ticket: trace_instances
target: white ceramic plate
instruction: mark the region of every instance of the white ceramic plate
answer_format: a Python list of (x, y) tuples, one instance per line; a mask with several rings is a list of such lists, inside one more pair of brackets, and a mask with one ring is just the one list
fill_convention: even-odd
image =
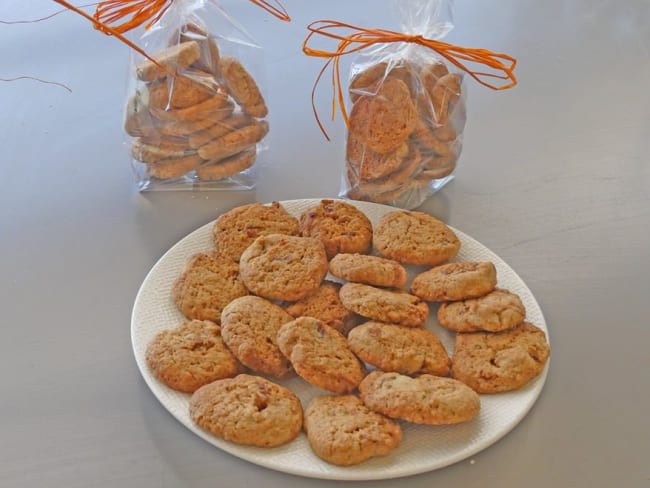
[[(145, 362), (145, 347), (158, 331), (173, 327), (184, 320), (171, 299), (172, 284), (181, 272), (188, 257), (194, 253), (212, 249), (212, 222), (193, 232), (173, 246), (154, 266), (145, 279), (136, 297), (132, 317), (132, 343), (137, 363), (146, 382), (156, 397), (171, 414), (190, 430), (213, 445), (235, 456), (268, 468), (297, 475), (316, 478), (348, 480), (366, 480), (396, 478), (434, 470), (467, 458), (493, 444), (517, 425), (532, 407), (543, 387), (548, 369), (548, 364), (541, 375), (519, 391), (494, 395), (481, 395), (481, 414), (471, 422), (450, 426), (425, 426), (403, 423), (403, 443), (388, 456), (372, 459), (357, 466), (339, 467), (326, 463), (312, 453), (304, 433), (287, 445), (270, 449), (239, 446), (213, 436), (197, 428), (190, 419), (188, 412), (189, 395), (172, 390), (159, 382), (149, 371)], [(520, 296), (527, 310), (527, 320), (538, 326), (548, 334), (543, 315), (532, 293), (515, 272), (500, 258), (480, 243), (454, 228), (462, 243), (457, 261), (492, 261), (497, 268), (498, 286), (509, 289)], [(298, 395), (305, 408), (314, 395), (326, 393), (295, 377), (288, 380), (276, 381), (288, 387)], [(454, 334), (440, 327), (435, 318), (435, 306), (426, 326), (438, 336), (451, 354), (453, 348)], [(351, 202), (364, 212), (374, 224), (386, 213), (395, 209), (391, 207), (363, 202)], [(290, 213), (297, 216), (308, 208), (319, 203), (320, 199), (281, 202)], [(409, 269), (411, 279), (414, 274), (423, 269)]]

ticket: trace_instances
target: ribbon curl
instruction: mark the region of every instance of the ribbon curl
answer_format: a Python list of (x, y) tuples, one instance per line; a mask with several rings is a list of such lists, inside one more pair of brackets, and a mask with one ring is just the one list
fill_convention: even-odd
[[(309, 56), (328, 59), (318, 74), (311, 93), (312, 107), (316, 120), (325, 137), (329, 138), (319, 118), (315, 104), (315, 93), (317, 86), (328, 67), (332, 65), (331, 83), (333, 92), (332, 101), (332, 120), (334, 119), (337, 107), (337, 102), (345, 123), (349, 126), (349, 118), (345, 107), (343, 90), (340, 77), (340, 58), (345, 55), (361, 51), (375, 44), (400, 42), (417, 44), (431, 49), (481, 84), (495, 90), (504, 90), (514, 87), (517, 83), (514, 71), (516, 59), (506, 54), (493, 52), (487, 49), (462, 47), (417, 35), (407, 34), (385, 29), (371, 29), (333, 20), (319, 20), (308, 25), (309, 32), (302, 44), (303, 52)], [(332, 51), (313, 48), (308, 45), (316, 34), (338, 41), (336, 49)], [(485, 65), (494, 71), (489, 72), (473, 70), (463, 62)], [(488, 82), (489, 79), (510, 80), (499, 85)]]

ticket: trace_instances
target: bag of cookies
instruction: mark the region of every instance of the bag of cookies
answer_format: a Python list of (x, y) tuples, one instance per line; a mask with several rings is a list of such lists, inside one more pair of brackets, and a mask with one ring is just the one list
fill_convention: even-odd
[(257, 42), (234, 20), (224, 11), (217, 0), (173, 0), (158, 15), (137, 42), (149, 56), (132, 53), (124, 125), (133, 168), (140, 190), (180, 189), (250, 189), (254, 187), (257, 162), (260, 154), (265, 148), (264, 140), (269, 130), (263, 81), (264, 54)]
[[(318, 78), (317, 83), (328, 65), (333, 65), (334, 106), (338, 105), (348, 126), (345, 154), (345, 167), (339, 196), (387, 204), (409, 209), (417, 207), (453, 178), (462, 147), (462, 140), (466, 119), (466, 79), (468, 75), (485, 85), (498, 89), (508, 88), (516, 83), (513, 72), (515, 60), (507, 55), (492, 53), (484, 49), (469, 49), (451, 45), (440, 40), (454, 27), (451, 21), (451, 0), (391, 0), (401, 24), (399, 31), (363, 28), (336, 21), (317, 21), (308, 26), (310, 32), (303, 46), (305, 54), (329, 59)], [(327, 51), (312, 48), (309, 44), (316, 33), (339, 41), (336, 51)], [(348, 82), (345, 86), (338, 77), (340, 56), (351, 53), (358, 53), (351, 65)], [(474, 72), (465, 62), (485, 64), (494, 71), (502, 71), (505, 75), (489, 72)], [(482, 80), (487, 77), (511, 80), (509, 85), (496, 87)], [(504, 65), (500, 59), (512, 62), (511, 66)]]

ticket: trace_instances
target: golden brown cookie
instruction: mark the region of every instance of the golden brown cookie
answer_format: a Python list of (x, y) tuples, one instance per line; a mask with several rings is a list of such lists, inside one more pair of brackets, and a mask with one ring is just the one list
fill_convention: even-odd
[(375, 228), (373, 239), (376, 249), (385, 257), (407, 264), (435, 266), (446, 262), (456, 256), (460, 247), (460, 241), (451, 229), (441, 221), (423, 212), (411, 211), (392, 211), (382, 217)]
[(207, 161), (196, 169), (196, 174), (199, 179), (209, 181), (216, 181), (239, 173), (253, 166), (257, 155), (257, 151), (255, 147), (249, 147), (241, 152), (221, 160), (215, 161)]
[(344, 307), (339, 296), (340, 284), (331, 281), (325, 280), (314, 293), (296, 302), (290, 304), (285, 307), (286, 311), (295, 318), (306, 316), (316, 318), (333, 328), (344, 335), (348, 334), (349, 330), (357, 324), (357, 320), (356, 315)]
[(430, 91), (435, 87), (439, 79), (448, 74), (449, 72), (446, 66), (443, 62), (436, 60), (423, 65), (419, 74), (421, 82), (425, 90)]
[(402, 165), (409, 152), (408, 144), (404, 143), (394, 151), (384, 154), (380, 154), (375, 152), (365, 145), (361, 140), (350, 133), (348, 137), (346, 151), (347, 164), (356, 177), (361, 180), (368, 180), (382, 178), (395, 171)]
[(364, 213), (349, 203), (337, 200), (321, 200), (320, 204), (304, 211), (299, 217), (300, 235), (304, 237), (311, 237), (320, 239), (325, 247), (328, 259), (332, 258), (339, 253), (366, 253), (372, 246), (372, 224)]
[(277, 332), (284, 323), (294, 319), (280, 307), (262, 298), (254, 296), (243, 296), (234, 300), (224, 307), (221, 315), (222, 333), (224, 342), (241, 363), (256, 372), (277, 377), (284, 377), (292, 370), (288, 360), (282, 354), (277, 344)]
[(155, 135), (157, 124), (149, 111), (147, 106), (143, 101), (144, 96), (138, 91), (135, 95), (131, 96), (128, 101), (125, 112), (124, 128), (126, 133), (134, 137), (143, 136), (154, 133)]
[(361, 360), (383, 371), (391, 371), (409, 375), (425, 373), (440, 376), (448, 376), (451, 364), (448, 354), (439, 339), (433, 333), (426, 329), (417, 327), (409, 327), (370, 321), (353, 328), (348, 335), (348, 343), (350, 348)]
[(450, 154), (451, 150), (449, 143), (439, 140), (436, 136), (433, 128), (428, 123), (421, 119), (418, 119), (415, 129), (411, 136), (411, 140), (415, 143), (419, 144), (423, 150), (432, 152), (436, 156), (444, 157)]
[(497, 282), (496, 269), (492, 262), (455, 262), (435, 267), (416, 276), (411, 285), (410, 292), (426, 301), (454, 301), (480, 297), (494, 290)]
[(197, 42), (191, 41), (173, 45), (151, 56), (157, 61), (158, 65), (148, 59), (144, 59), (141, 63), (136, 66), (136, 74), (139, 79), (143, 81), (150, 81), (167, 76), (170, 73), (175, 73), (188, 67), (200, 57), (200, 47)]
[(191, 393), (200, 387), (215, 380), (236, 376), (242, 371), (242, 367), (223, 342), (220, 327), (211, 321), (190, 320), (183, 322), (173, 329), (160, 331), (147, 346), (145, 357), (148, 366), (156, 378), (171, 388), (184, 392)]
[(315, 454), (329, 463), (341, 466), (349, 466), (359, 464), (370, 458), (388, 454), (400, 444), (402, 437), (402, 430), (398, 423), (367, 408), (358, 397), (351, 395), (341, 395), (337, 396), (316, 396), (304, 412), (304, 428), (310, 445)]
[(448, 73), (440, 78), (434, 87), (430, 92), (434, 113), (434, 117), (437, 123), (442, 124), (446, 123), (454, 109), (456, 104), (460, 97), (462, 78), (460, 74), (456, 73)]
[(526, 314), (525, 308), (519, 296), (507, 290), (497, 288), (487, 294), (476, 298), (459, 301), (442, 303), (437, 313), (439, 323), (446, 328), (459, 332), (487, 331), (498, 332), (516, 327), (523, 322)]
[(217, 92), (217, 87), (213, 77), (207, 73), (194, 71), (185, 75), (178, 75), (174, 78), (170, 77), (166, 77), (156, 82), (147, 85), (148, 95), (148, 104), (149, 108), (154, 109), (166, 110), (187, 108), (205, 101)]
[(215, 110), (203, 115), (203, 117), (193, 121), (179, 120), (170, 119), (165, 121), (156, 119), (157, 129), (160, 134), (177, 137), (187, 137), (212, 127), (217, 123), (225, 119), (229, 118), (232, 114), (234, 106), (230, 101), (228, 104), (222, 108)]
[(193, 148), (198, 148), (213, 140), (215, 140), (239, 128), (252, 124), (253, 120), (250, 116), (240, 113), (235, 113), (217, 122), (206, 129), (194, 133), (189, 136), (189, 145)]
[(254, 79), (238, 60), (232, 57), (222, 57), (219, 62), (220, 72), (227, 84), (229, 90), (234, 99), (240, 104), (244, 112), (250, 115), (259, 118), (267, 117), (268, 110), (263, 97), (257, 84)]
[(429, 312), (427, 304), (415, 296), (400, 290), (391, 290), (378, 288), (363, 284), (355, 283), (345, 283), (340, 290), (340, 298), (345, 307), (366, 318), (388, 323), (416, 327), (423, 325), (427, 319)]
[(334, 329), (326, 325), (321, 321), (312, 317), (300, 317), (281, 326), (277, 340), (281, 351), (291, 362), (297, 374), (309, 383), (319, 388), (338, 393), (348, 393), (354, 390), (365, 376), (365, 368), (349, 348), (345, 337)]
[(355, 74), (351, 79), (349, 85), (349, 93), (352, 101), (354, 102), (361, 96), (373, 96), (375, 95), (380, 82), (385, 78), (388, 67), (388, 63), (384, 62), (380, 62), (369, 66), (369, 67)]
[(206, 120), (210, 120), (215, 123), (227, 117), (232, 113), (233, 105), (227, 94), (220, 92), (216, 92), (206, 99), (196, 104), (184, 108), (172, 109), (160, 109), (150, 108), (150, 112), (163, 123), (189, 124)]
[(216, 436), (238, 444), (262, 447), (273, 447), (285, 444), (297, 437), (301, 430), (303, 421), (302, 405), (296, 395), (286, 388), (260, 377), (241, 374), (234, 378), (219, 380), (199, 388), (191, 397), (189, 403), (190, 418), (202, 429)]
[(394, 287), (401, 288), (406, 284), (407, 278), (407, 274), (405, 268), (397, 262), (392, 260), (375, 256), (360, 254), (341, 253), (335, 256), (329, 263), (329, 269), (331, 274), (337, 277), (353, 282), (366, 284), (381, 287)]
[(165, 159), (180, 158), (196, 155), (196, 151), (188, 147), (186, 140), (179, 139), (167, 141), (160, 139), (157, 140), (152, 138), (145, 139), (141, 138), (133, 141), (131, 145), (131, 154), (134, 159), (147, 163), (155, 163)]
[(269, 127), (267, 121), (256, 121), (251, 124), (241, 127), (207, 143), (198, 149), (198, 154), (206, 160), (220, 160), (238, 153), (260, 141), (268, 132)]
[(240, 259), (240, 271), (242, 281), (251, 292), (258, 295), (271, 300), (297, 301), (316, 291), (327, 273), (327, 258), (324, 247), (321, 241), (315, 238), (297, 237), (279, 234), (268, 234), (257, 238), (243, 253)]
[(171, 179), (178, 178), (195, 169), (203, 160), (197, 155), (191, 155), (175, 158), (169, 158), (163, 159), (147, 164), (147, 173), (151, 176), (160, 179)]
[(222, 214), (216, 221), (213, 228), (213, 237), (217, 250), (222, 254), (228, 256), (235, 261), (239, 261), (242, 252), (260, 236), (270, 234), (276, 234), (297, 235), (299, 227), (297, 219), (287, 212), (285, 208), (277, 201), (267, 205), (256, 203), (236, 207)]
[(215, 252), (208, 253), (198, 253), (190, 257), (181, 276), (175, 282), (173, 288), (173, 299), (178, 308), (188, 319), (210, 320), (220, 324), (221, 313), (224, 307), (234, 299), (248, 294), (248, 291), (240, 279), (238, 264), (228, 257)]
[(452, 360), (452, 375), (479, 393), (495, 393), (515, 390), (521, 388), (541, 373), (550, 354), (550, 349), (543, 331), (530, 323), (525, 322), (516, 328), (498, 333), (482, 332), (461, 333), (457, 334)]
[[(200, 57), (189, 67), (208, 72), (215, 76), (218, 75), (218, 66), (220, 55), (218, 46), (214, 38), (208, 34), (207, 30), (194, 23), (187, 23), (181, 27), (180, 31), (177, 36), (180, 42), (185, 42), (194, 41), (198, 43), (200, 47)], [(174, 38), (172, 42), (176, 42)]]

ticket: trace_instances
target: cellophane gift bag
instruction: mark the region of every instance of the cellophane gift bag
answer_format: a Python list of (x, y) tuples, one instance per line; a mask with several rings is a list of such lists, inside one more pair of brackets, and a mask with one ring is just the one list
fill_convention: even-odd
[(257, 164), (260, 153), (265, 149), (264, 139), (269, 130), (263, 82), (264, 54), (257, 42), (221, 6), (217, 0), (175, 0), (164, 13), (141, 36), (138, 43), (157, 63), (137, 53), (131, 55), (128, 92), (124, 126), (133, 169), (140, 190), (188, 189), (252, 189), (255, 184)]
[[(351, 66), (348, 92), (351, 105), (347, 137), (345, 173), (342, 180), (341, 196), (397, 206), (410, 209), (421, 205), (426, 199), (452, 179), (462, 147), (462, 136), (466, 118), (464, 76), (434, 50), (413, 42), (392, 42), (373, 46), (361, 52)], [(393, 5), (401, 22), (401, 30), (408, 35), (418, 35), (431, 39), (441, 39), (452, 29), (451, 16), (451, 2), (447, 0), (394, 0)]]

